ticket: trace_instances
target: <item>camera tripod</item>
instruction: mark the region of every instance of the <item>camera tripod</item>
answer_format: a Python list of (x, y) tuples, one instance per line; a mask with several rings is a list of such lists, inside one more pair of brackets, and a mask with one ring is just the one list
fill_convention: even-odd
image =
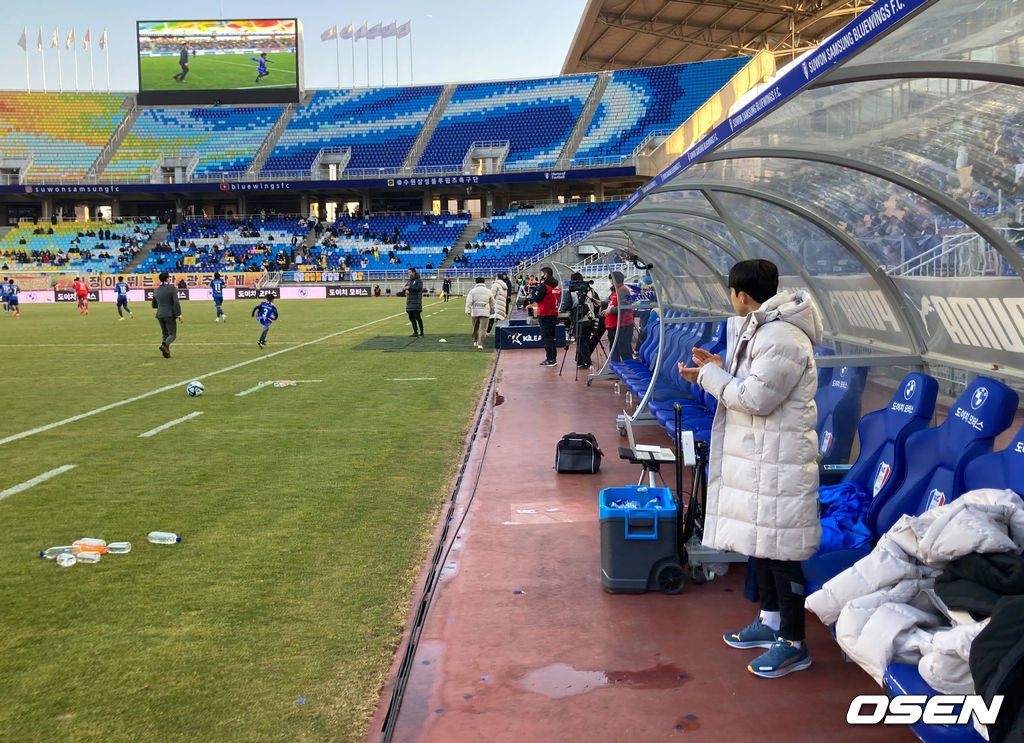
[[(573, 342), (578, 345), (581, 331), (589, 326), (590, 333), (592, 334), (596, 321), (592, 322), (586, 322), (576, 321), (573, 325)], [(591, 362), (595, 353), (600, 353), (607, 359), (607, 351), (604, 346), (603, 338), (600, 338), (596, 346), (590, 349)], [(571, 344), (568, 337), (559, 369), (559, 376), (561, 376)], [(574, 379), (574, 381), (578, 381), (580, 368), (577, 363)]]

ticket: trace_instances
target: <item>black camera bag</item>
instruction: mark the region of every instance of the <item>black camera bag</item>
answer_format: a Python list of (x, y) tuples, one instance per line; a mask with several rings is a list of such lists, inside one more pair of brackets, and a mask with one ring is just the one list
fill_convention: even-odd
[(592, 474), (599, 472), (602, 454), (595, 437), (592, 433), (580, 434), (573, 432), (563, 436), (556, 445), (556, 471), (560, 473), (579, 473)]

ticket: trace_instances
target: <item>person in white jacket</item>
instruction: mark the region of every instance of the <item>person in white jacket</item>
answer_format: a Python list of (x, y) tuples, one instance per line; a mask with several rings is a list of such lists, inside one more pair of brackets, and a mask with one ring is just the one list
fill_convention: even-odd
[(819, 546), (821, 531), (817, 508), (818, 475), (815, 394), (818, 380), (812, 347), (821, 343), (823, 331), (819, 313), (805, 292), (778, 292), (778, 270), (769, 260), (750, 260), (737, 263), (730, 271), (728, 283), (736, 317), (729, 320), (726, 361), (699, 348), (693, 349), (694, 368), (679, 364), (679, 373), (688, 381), (695, 382), (719, 400), (711, 431), (709, 477), (703, 540), (705, 546), (752, 556), (761, 604), (760, 616), (746, 628), (722, 636), (727, 645), (739, 648), (768, 648), (746, 667), (755, 675), (773, 679), (812, 665), (804, 640), (804, 580), (800, 561), (811, 556)]
[(473, 336), (474, 348), (483, 349), (483, 343), (486, 337), (488, 320), (494, 312), (495, 303), (493, 294), (484, 284), (485, 278), (478, 277), (474, 287), (468, 293), (466, 297), (465, 309), (467, 316), (471, 316), (473, 323)]
[(507, 292), (507, 286), (500, 277), (496, 277), (490, 288), (490, 290), (494, 298), (494, 309), (491, 315), (488, 323), (486, 332), (491, 334), (494, 324), (503, 322), (506, 318)]

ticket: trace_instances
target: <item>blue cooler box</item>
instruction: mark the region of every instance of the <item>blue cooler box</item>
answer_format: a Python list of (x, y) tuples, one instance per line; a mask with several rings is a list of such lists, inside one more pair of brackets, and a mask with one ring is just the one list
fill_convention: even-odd
[[(653, 488), (641, 486), (627, 486), (600, 490), (601, 567), (603, 588), (612, 593), (640, 593), (650, 590), (658, 590), (668, 593), (676, 593), (681, 590), (685, 579), (678, 553), (678, 508), (668, 488)], [(634, 503), (636, 507), (626, 507), (625, 503)]]

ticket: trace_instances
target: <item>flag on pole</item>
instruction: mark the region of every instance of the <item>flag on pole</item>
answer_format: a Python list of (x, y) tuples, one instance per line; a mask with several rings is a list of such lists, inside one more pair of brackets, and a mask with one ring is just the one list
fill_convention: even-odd
[(381, 38), (387, 38), (394, 37), (396, 33), (397, 27), (396, 21), (382, 27), (380, 34)]
[(355, 30), (354, 35), (354, 40), (357, 41), (364, 38), (367, 38), (367, 32), (368, 24), (364, 23), (362, 26)]
[(58, 29), (56, 26), (52, 36), (50, 48), (59, 48), (58, 33)]
[(42, 52), (43, 48), (43, 41), (42, 32), (40, 27), (37, 44), (37, 51)]
[(395, 34), (396, 38), (403, 38), (411, 33), (411, 20), (397, 27)]
[(73, 26), (67, 37), (66, 42), (66, 49), (71, 49), (75, 41), (75, 34)]
[(340, 37), (342, 39), (352, 39), (354, 32), (354, 28), (353, 24), (350, 24), (342, 29), (341, 28)]
[(98, 43), (100, 49), (105, 49), (107, 44), (107, 30), (105, 27)]
[(321, 40), (325, 42), (338, 36), (338, 27), (336, 23), (335, 25), (322, 32), (321, 36)]
[(91, 29), (87, 29), (87, 31), (83, 40), (83, 49), (87, 51), (89, 47), (91, 39)]
[(23, 32), (20, 38), (17, 43), (23, 50), (27, 51), (27, 26), (23, 28)]
[(380, 38), (381, 34), (381, 23), (379, 22), (374, 26), (369, 28), (366, 34), (366, 38), (369, 40)]

